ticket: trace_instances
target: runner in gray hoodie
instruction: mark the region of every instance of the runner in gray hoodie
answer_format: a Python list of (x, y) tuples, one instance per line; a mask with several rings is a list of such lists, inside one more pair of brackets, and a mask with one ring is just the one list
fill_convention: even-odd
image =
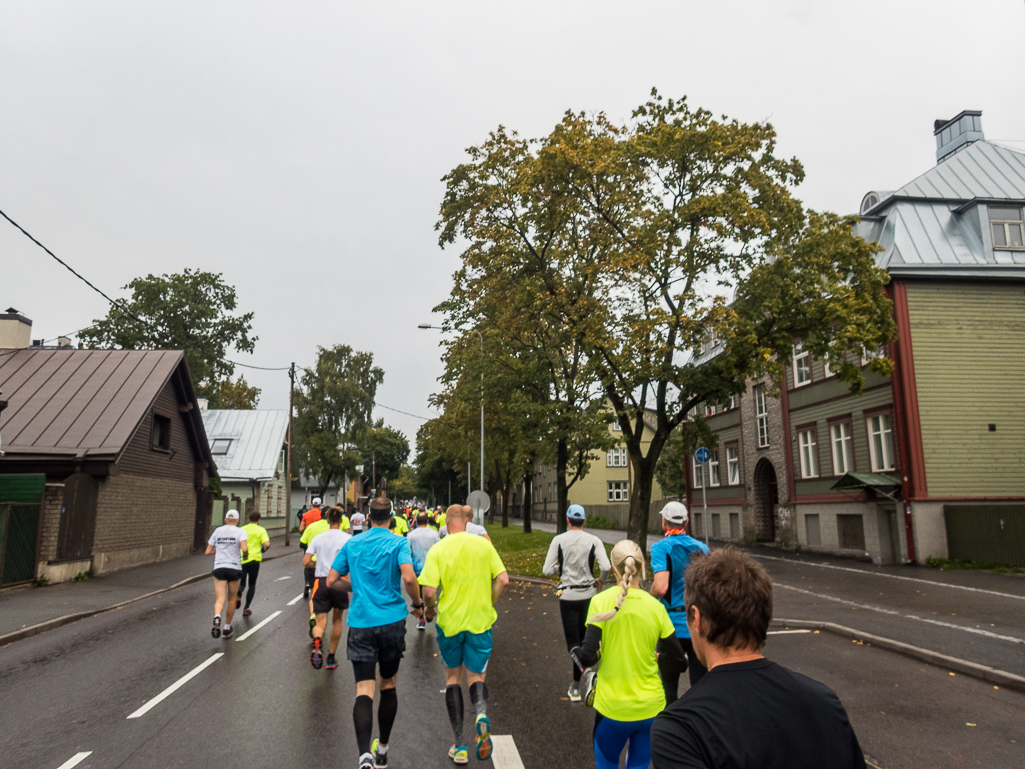
[[(561, 616), (568, 649), (572, 649), (581, 644), (584, 636), (590, 599), (599, 591), (611, 568), (604, 544), (597, 536), (584, 532), (585, 510), (581, 505), (573, 504), (567, 510), (568, 531), (558, 535), (552, 540), (543, 569), (545, 576), (561, 575), (559, 591)], [(580, 684), (582, 670), (574, 664), (573, 680), (567, 693), (572, 703), (581, 701)], [(594, 578), (594, 565), (599, 565), (599, 578)]]

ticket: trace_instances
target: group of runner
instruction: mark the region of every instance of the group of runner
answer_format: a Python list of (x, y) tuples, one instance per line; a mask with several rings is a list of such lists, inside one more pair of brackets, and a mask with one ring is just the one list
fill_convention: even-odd
[[(672, 501), (661, 510), (664, 537), (651, 547), (651, 589), (641, 587), (648, 577), (643, 551), (636, 543), (623, 539), (607, 555), (603, 541), (584, 530), (586, 511), (577, 504), (567, 510), (567, 531), (552, 539), (543, 573), (559, 577), (560, 612), (573, 671), (567, 698), (595, 708), (593, 744), (597, 769), (616, 769), (625, 747), (627, 769), (703, 766), (864, 767), (864, 759), (841, 702), (829, 688), (766, 660), (761, 653), (772, 612), (772, 584), (763, 567), (734, 547), (713, 551), (687, 533), (687, 507)], [(396, 678), (405, 648), (406, 616), (412, 613), (421, 632), (436, 617), (438, 649), (445, 667), (445, 702), (455, 740), (447, 754), (456, 765), (468, 764), (469, 751), (464, 735), (464, 679), (474, 711), (475, 752), (480, 761), (492, 755), (486, 672), (491, 653), (495, 605), (508, 583), (507, 572), (485, 529), (472, 523), (470, 507), (454, 505), (446, 509), (442, 524), (424, 508), (396, 511), (389, 499), (373, 499), (360, 531), (337, 506), (322, 511), (319, 498), (303, 517), (304, 567), (310, 575), (312, 665), (319, 670), (323, 663), (323, 638), (330, 613), (332, 624), (326, 668), (335, 669), (344, 612), (349, 610), (347, 652), (357, 682), (353, 714), (360, 769), (384, 769), (397, 708)], [(238, 529), (238, 514), (230, 510), (223, 526), (214, 531), (206, 552), (215, 554), (215, 636), (229, 637), (241, 572), (230, 559), (232, 549), (240, 561), (266, 548), (266, 533), (250, 515), (251, 525)], [(687, 696), (678, 699), (679, 677), (689, 670), (690, 686)], [(373, 703), (378, 687), (377, 739), (373, 739)], [(250, 602), (258, 568), (249, 572)], [(611, 574), (616, 584), (603, 590)], [(228, 606), (223, 627), (220, 614)]]

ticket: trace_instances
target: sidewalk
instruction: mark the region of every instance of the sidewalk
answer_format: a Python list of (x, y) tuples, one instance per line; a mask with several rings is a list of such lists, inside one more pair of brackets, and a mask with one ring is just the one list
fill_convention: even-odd
[[(213, 557), (195, 554), (183, 558), (130, 568), (80, 582), (67, 582), (41, 588), (26, 586), (0, 591), (0, 647), (7, 643), (84, 618), (144, 596), (202, 579), (211, 574)], [(291, 534), (291, 546), (285, 547), (284, 532), (271, 538), (271, 546), (264, 556), (264, 561), (299, 553), (299, 534)]]

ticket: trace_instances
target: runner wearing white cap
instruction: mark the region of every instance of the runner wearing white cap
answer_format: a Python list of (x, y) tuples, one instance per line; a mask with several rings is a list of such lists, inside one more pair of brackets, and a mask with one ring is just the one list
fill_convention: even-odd
[[(707, 553), (709, 549), (705, 544), (687, 534), (688, 510), (682, 502), (670, 501), (662, 510), (664, 538), (650, 547), (652, 569), (654, 578), (650, 592), (664, 604), (676, 630), (676, 634), (687, 656), (691, 687), (708, 671), (695, 654), (687, 624), (686, 610), (684, 604), (685, 572), (693, 556)], [(679, 674), (660, 669), (667, 705), (672, 703), (678, 698)]]
[[(231, 624), (236, 606), (236, 597), (242, 573), (242, 556), (248, 553), (247, 533), (238, 527), (239, 513), (235, 510), (227, 510), (224, 519), (224, 524), (213, 531), (205, 551), (206, 555), (215, 555), (213, 574), (215, 590), (215, 613), (211, 634), (215, 638), (223, 637), (228, 640), (232, 634)], [(226, 612), (225, 621), (222, 628), (222, 609)]]
[[(578, 504), (571, 504), (567, 510), (568, 531), (556, 536), (551, 542), (543, 569), (545, 576), (560, 574), (559, 605), (568, 650), (582, 645), (586, 627), (586, 620), (591, 600), (608, 576), (611, 566), (604, 544), (598, 537), (583, 530), (586, 517), (584, 508)], [(567, 693), (571, 702), (581, 701), (580, 684), (582, 669), (574, 663), (573, 678)], [(599, 567), (599, 577), (595, 580), (594, 569), (596, 562)]]

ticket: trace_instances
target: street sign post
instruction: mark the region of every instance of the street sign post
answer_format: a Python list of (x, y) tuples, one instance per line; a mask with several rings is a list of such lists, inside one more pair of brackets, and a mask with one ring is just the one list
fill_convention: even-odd
[(708, 546), (709, 538), (708, 532), (709, 528), (707, 509), (706, 486), (706, 477), (705, 466), (708, 462), (710, 458), (710, 452), (708, 448), (704, 447), (700, 447), (695, 452), (695, 459), (699, 463), (701, 472), (701, 481), (703, 508), (702, 523), (705, 542)]
[(490, 508), (490, 499), (487, 493), (481, 490), (471, 492), (467, 499), (467, 504), (473, 509), (473, 521), (479, 525), (483, 525), (483, 516)]

